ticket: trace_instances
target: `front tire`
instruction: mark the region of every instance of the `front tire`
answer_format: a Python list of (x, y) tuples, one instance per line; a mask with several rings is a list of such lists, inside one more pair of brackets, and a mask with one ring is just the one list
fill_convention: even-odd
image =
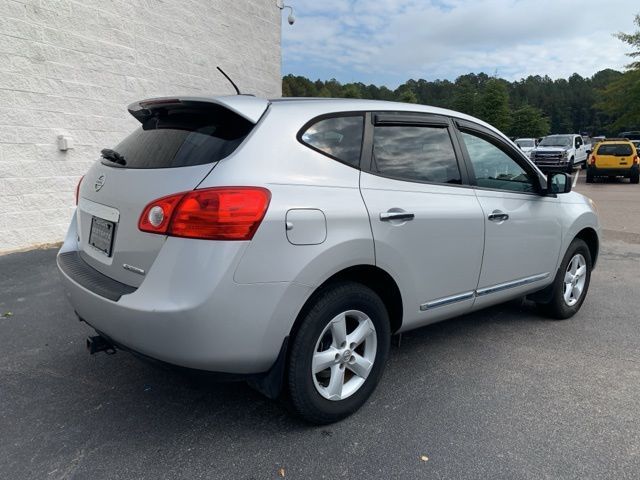
[(390, 337), (390, 324), (387, 309), (377, 294), (366, 286), (353, 282), (342, 282), (328, 287), (319, 293), (303, 314), (300, 326), (293, 339), (288, 365), (288, 392), (295, 413), (307, 421), (317, 424), (327, 424), (343, 419), (358, 410), (367, 400), (380, 380), (389, 353)]
[(547, 303), (539, 304), (540, 309), (551, 318), (559, 320), (570, 318), (580, 309), (587, 293), (590, 282), (592, 263), (590, 251), (587, 245), (582, 239), (576, 238), (572, 242), (566, 252), (552, 285), (552, 293), (551, 300)]
[(573, 173), (574, 165), (574, 158), (572, 157), (569, 161), (569, 162), (566, 168), (566, 172), (570, 175)]

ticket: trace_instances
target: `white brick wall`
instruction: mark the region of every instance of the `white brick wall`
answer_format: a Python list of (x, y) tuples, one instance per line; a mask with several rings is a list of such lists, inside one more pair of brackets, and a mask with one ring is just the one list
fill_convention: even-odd
[[(137, 125), (124, 108), (133, 101), (148, 97), (181, 94), (231, 94), (233, 90), (214, 68), (220, 64), (244, 92), (271, 97), (281, 95), (280, 48), (280, 12), (274, 0), (0, 0), (0, 252), (62, 240), (74, 205), (74, 192), (78, 179), (98, 157), (101, 148), (113, 146)], [(64, 153), (57, 149), (56, 138), (61, 133), (70, 135), (76, 146)]]

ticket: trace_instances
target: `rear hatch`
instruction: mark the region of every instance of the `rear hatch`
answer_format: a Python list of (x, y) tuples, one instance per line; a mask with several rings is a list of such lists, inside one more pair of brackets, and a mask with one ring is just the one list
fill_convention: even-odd
[(633, 163), (634, 151), (632, 146), (629, 142), (621, 143), (601, 143), (598, 147), (595, 155), (597, 168), (617, 168), (626, 169), (631, 168)]
[(82, 258), (95, 269), (111, 278), (131, 286), (140, 285), (166, 239), (164, 235), (143, 232), (138, 229), (138, 221), (146, 205), (161, 197), (194, 189), (215, 167), (218, 161), (232, 154), (250, 133), (268, 105), (267, 100), (250, 97), (222, 97), (213, 99), (182, 98), (178, 99), (156, 99), (138, 102), (129, 107), (130, 112), (142, 125), (116, 146), (103, 150), (102, 158), (95, 162), (83, 179), (79, 189), (78, 218), (79, 244)]

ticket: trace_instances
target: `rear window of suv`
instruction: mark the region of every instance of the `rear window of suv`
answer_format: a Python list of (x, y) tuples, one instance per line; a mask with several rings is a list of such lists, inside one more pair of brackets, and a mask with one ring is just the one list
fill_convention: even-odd
[(622, 143), (617, 144), (601, 144), (597, 151), (597, 155), (622, 156), (629, 156), (633, 154), (632, 148), (630, 144)]
[[(232, 154), (255, 126), (251, 122), (223, 107), (209, 104), (207, 107), (187, 108), (159, 109), (137, 129), (112, 149), (124, 159), (123, 168), (142, 169), (174, 168), (199, 165), (216, 162)], [(107, 159), (102, 161), (111, 164)]]

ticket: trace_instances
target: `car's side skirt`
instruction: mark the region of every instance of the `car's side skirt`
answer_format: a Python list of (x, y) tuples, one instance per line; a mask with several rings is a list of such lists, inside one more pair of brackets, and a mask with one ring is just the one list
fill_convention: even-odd
[(443, 306), (449, 305), (476, 297), (484, 296), (513, 288), (520, 287), (543, 280), (549, 277), (550, 273), (546, 272), (516, 280), (495, 285), (475, 290), (454, 295), (440, 298), (424, 303), (420, 305), (420, 310), (424, 311)]

